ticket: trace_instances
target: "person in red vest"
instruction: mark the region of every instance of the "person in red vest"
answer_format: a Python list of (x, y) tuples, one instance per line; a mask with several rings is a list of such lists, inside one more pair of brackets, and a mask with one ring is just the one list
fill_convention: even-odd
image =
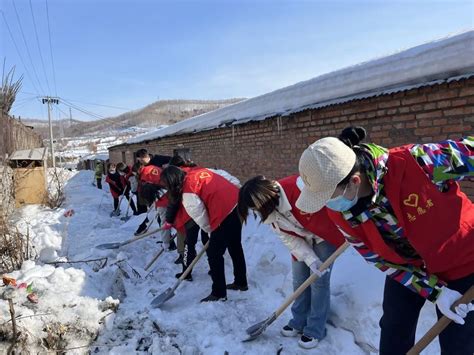
[(132, 209), (134, 215), (138, 215), (138, 213), (134, 202), (133, 199), (130, 194), (131, 190), (131, 187), (130, 180), (133, 175), (132, 170), (132, 168), (128, 166), (124, 163), (120, 162), (116, 165), (116, 169), (119, 174), (121, 178), (122, 185), (125, 186), (124, 192), (124, 196), (126, 197), (130, 204), (130, 208)]
[(116, 164), (110, 163), (107, 168), (107, 172), (108, 172), (106, 177), (105, 182), (109, 184), (111, 194), (113, 198), (114, 204), (114, 210), (111, 215), (120, 215), (120, 208), (119, 203), (120, 201), (120, 197), (123, 193), (125, 188), (123, 184), (123, 180), (120, 176), (116, 169)]
[[(202, 302), (227, 300), (227, 289), (246, 291), (248, 288), (246, 274), (246, 264), (241, 242), (241, 230), (242, 226), (236, 210), (238, 194), (238, 188), (224, 177), (206, 168), (192, 168), (186, 172), (175, 166), (169, 166), (162, 171), (161, 182), (167, 188), (170, 201), (181, 201), (181, 208), (201, 229), (210, 234), (209, 246), (207, 252), (213, 284), (211, 294), (200, 301)], [(234, 283), (226, 285), (223, 254), (228, 250), (232, 260), (234, 271)]]
[(149, 206), (155, 202), (155, 206), (162, 230), (162, 234), (163, 248), (166, 250), (175, 250), (176, 246), (175, 242), (171, 240), (171, 229), (166, 224), (166, 213), (169, 202), (164, 190), (164, 188), (160, 183), (160, 178), (162, 169), (156, 166), (148, 165), (141, 169), (140, 174), (140, 180), (142, 184), (142, 196)]
[(365, 130), (360, 127), (349, 127), (343, 130), (339, 138), (329, 137), (318, 140), (304, 151), (299, 162), (299, 171), (305, 185), (295, 206), (311, 214), (326, 206), (330, 211), (329, 216), (341, 230), (346, 238), (365, 259), (387, 274), (385, 285), (381, 326), (380, 354), (405, 354), (414, 344), (416, 327), (420, 311), (426, 300), (436, 303), (438, 316), (444, 315), (454, 321), (439, 336), (442, 354), (474, 354), (474, 313), (472, 304), (462, 304), (452, 309), (453, 304), (474, 284), (474, 205), (462, 191), (456, 180), (474, 176), (474, 137), (468, 137), (457, 141), (449, 140), (434, 144), (412, 144), (389, 149), (373, 144), (359, 144), (365, 137)]
[(246, 222), (250, 209), (256, 213), (264, 224), (269, 224), (287, 247), (293, 256), (292, 269), (294, 291), (313, 273), (317, 273), (320, 278), (304, 291), (294, 302), (291, 309), (293, 318), (281, 330), (282, 336), (293, 337), (300, 336), (298, 343), (302, 348), (309, 349), (316, 347), (321, 340), (326, 336), (326, 324), (330, 307), (330, 279), (331, 267), (323, 275), (317, 268), (344, 242), (344, 238), (339, 230), (329, 219), (325, 208), (318, 212), (313, 214), (304, 213), (295, 207), (295, 203), (304, 185), (300, 177), (293, 175), (277, 181), (258, 176), (247, 181), (241, 188), (239, 194), (238, 211), (242, 221)]

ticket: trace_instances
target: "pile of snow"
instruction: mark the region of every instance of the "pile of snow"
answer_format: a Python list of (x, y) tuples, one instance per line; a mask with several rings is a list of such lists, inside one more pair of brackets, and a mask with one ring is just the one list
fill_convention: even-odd
[[(32, 283), (40, 301), (33, 305), (21, 293), (15, 300), (16, 315), (29, 316), (18, 320), (21, 329), (28, 329), (29, 340), (47, 337), (47, 326), (64, 325), (66, 342), (65, 348), (86, 347), (68, 352), (103, 354), (223, 354), (226, 350), (231, 354), (313, 354), (368, 354), (377, 352), (384, 274), (368, 264), (353, 250), (349, 249), (336, 261), (331, 280), (331, 310), (327, 327), (329, 332), (316, 350), (306, 351), (297, 347), (297, 339), (280, 337), (279, 330), (292, 317), (289, 309), (268, 328), (265, 333), (253, 342), (243, 343), (246, 328), (269, 317), (292, 292), (291, 259), (288, 251), (268, 227), (252, 219), (243, 229), (242, 241), (247, 263), (249, 288), (247, 292), (229, 291), (227, 302), (202, 304), (198, 301), (210, 293), (211, 280), (208, 274), (209, 267), (204, 257), (193, 270), (193, 282), (183, 282), (174, 296), (159, 309), (150, 308), (152, 299), (177, 282), (174, 275), (182, 269), (173, 263), (177, 256), (176, 252), (165, 252), (149, 271), (144, 271), (145, 266), (161, 248), (159, 235), (149, 237), (115, 250), (100, 250), (95, 248), (97, 244), (129, 240), (145, 216), (135, 216), (126, 222), (109, 215), (113, 208), (112, 199), (106, 185), (102, 191), (92, 186), (93, 172), (83, 171), (71, 176), (66, 186), (66, 199), (64, 207), (53, 211), (37, 206), (24, 207), (21, 211), (21, 219), (27, 220), (40, 256), (36, 261), (26, 262), (21, 269), (9, 275), (23, 282)], [(434, 306), (428, 302), (420, 318), (418, 338), (435, 322)], [(233, 281), (231, 260), (227, 254), (225, 260), (227, 282)], [(0, 300), (1, 321), (9, 319), (8, 307), (5, 301)], [(426, 350), (426, 354), (439, 353), (439, 346), (435, 342)], [(63, 216), (64, 210), (74, 208), (75, 214), (68, 219)], [(10, 346), (8, 342), (0, 343), (0, 352)], [(52, 265), (45, 265), (45, 261), (56, 261), (56, 268)], [(127, 207), (126, 202), (122, 201), (122, 217)], [(117, 311), (111, 315), (117, 304), (120, 299)]]

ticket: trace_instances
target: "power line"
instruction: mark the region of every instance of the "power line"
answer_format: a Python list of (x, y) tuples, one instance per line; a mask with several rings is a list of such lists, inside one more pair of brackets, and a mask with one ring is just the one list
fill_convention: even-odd
[(57, 96), (57, 91), (56, 78), (54, 60), (52, 48), (51, 33), (50, 25), (49, 14), (48, 0), (45, 0), (46, 6), (47, 21), (48, 27), (49, 42), (50, 48), (50, 52), (52, 65), (53, 73), (53, 79), (55, 91), (55, 95)]
[(11, 38), (17, 52), (18, 56), (19, 56), (25, 70), (32, 84), (32, 85), (36, 92), (37, 93), (33, 95), (40, 95), (38, 88), (37, 88), (27, 67), (19, 49), (14, 38), (9, 25), (3, 11), (1, 11), (2, 15), (3, 18)]
[(51, 89), (49, 83), (48, 77), (45, 66), (43, 58), (42, 53), (40, 46), (39, 38), (35, 19), (33, 9), (31, 0), (29, 0), (30, 9), (32, 17), (34, 28), (36, 38), (36, 42), (37, 44), (40, 57), (42, 65), (43, 72), (45, 77), (49, 93), (51, 93)]
[(14, 104), (13, 105), (12, 110), (16, 110), (26, 105), (27, 104), (31, 103), (32, 101), (36, 100), (37, 97), (32, 97), (34, 98), (29, 98), (22, 100), (15, 100)]
[(12, 0), (12, 2), (16, 16), (19, 26), (21, 35), (26, 48), (29, 59), (32, 66), (33, 71), (38, 82), (40, 89), (44, 92), (43, 88), (42, 87), (32, 59), (26, 39), (24, 33), (21, 23), (21, 22), (16, 6), (14, 0)]
[[(129, 111), (133, 111), (134, 109), (123, 107), (111, 105), (95, 103), (82, 101), (61, 97), (60, 98), (61, 100), (73, 103), (74, 102), (85, 104), (87, 105), (91, 105), (104, 107), (117, 109)], [(37, 95), (37, 94), (25, 91), (19, 91), (20, 93), (28, 95)]]
[[(101, 104), (88, 102), (81, 101), (77, 100), (67, 99), (68, 101), (80, 103), (88, 105), (91, 105), (104, 107), (117, 109), (122, 110), (131, 111), (134, 109), (129, 108), (116, 106), (110, 105)], [(63, 100), (65, 99), (63, 98), (62, 98)]]
[(120, 128), (129, 128), (125, 124), (121, 124), (111, 119), (89, 111), (77, 105), (73, 104), (67, 100), (66, 100), (62, 97), (61, 101), (63, 104), (83, 113), (94, 118), (99, 119), (103, 121), (112, 125), (118, 126)]

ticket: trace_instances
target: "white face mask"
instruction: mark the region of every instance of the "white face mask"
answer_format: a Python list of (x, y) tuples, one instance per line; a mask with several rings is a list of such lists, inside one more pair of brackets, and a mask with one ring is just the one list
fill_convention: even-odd
[(126, 175), (125, 172), (120, 172), (118, 173), (122, 176), (125, 176)]
[(111, 174), (115, 174), (116, 172), (116, 170), (109, 170), (110, 175)]

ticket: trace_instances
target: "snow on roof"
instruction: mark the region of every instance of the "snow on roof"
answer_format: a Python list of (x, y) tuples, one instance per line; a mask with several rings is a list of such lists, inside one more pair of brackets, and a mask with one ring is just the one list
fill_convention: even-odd
[(46, 159), (47, 159), (48, 148), (47, 147), (43, 147), (41, 148), (37, 148), (25, 150), (18, 150), (12, 153), (12, 155), (8, 158), (11, 160), (29, 160), (42, 161)]
[(394, 92), (401, 87), (405, 89), (425, 83), (474, 73), (474, 29), (465, 32), (427, 43), (390, 55), (339, 70), (305, 81), (250, 99), (207, 113), (184, 120), (173, 125), (131, 138), (126, 143), (136, 143), (172, 135), (191, 133), (231, 125), (240, 124), (251, 121), (261, 120), (278, 115), (286, 115), (306, 109), (324, 106), (348, 101), (353, 99), (377, 95), (384, 91)]
[(97, 154), (93, 154), (85, 156), (80, 159), (81, 161), (90, 160), (100, 160), (105, 161), (109, 159), (109, 154), (107, 153), (99, 153)]

